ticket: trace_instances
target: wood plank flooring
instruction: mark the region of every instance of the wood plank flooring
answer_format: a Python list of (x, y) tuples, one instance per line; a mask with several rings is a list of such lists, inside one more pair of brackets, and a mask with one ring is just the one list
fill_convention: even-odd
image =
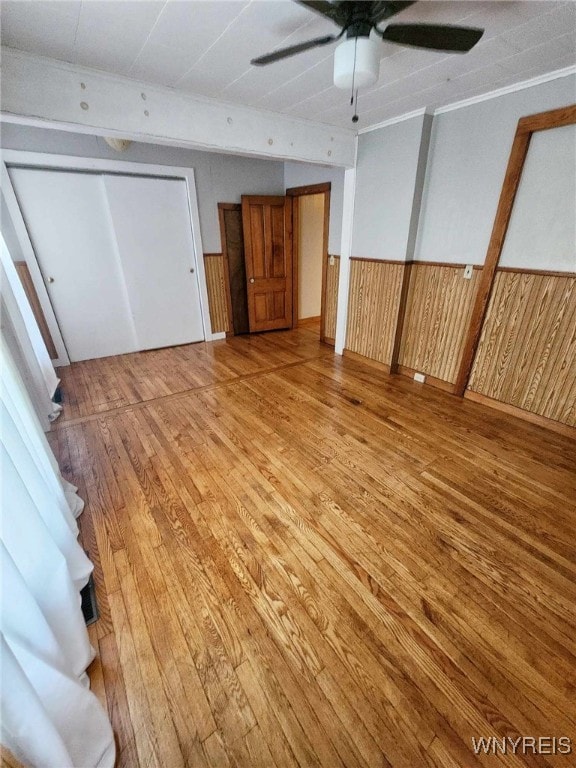
[(66, 477), (79, 486), (87, 505), (81, 519), (82, 538), (94, 562), (101, 619), (89, 630), (99, 656), (91, 669), (92, 687), (108, 708), (117, 737), (120, 767), (383, 768), (574, 765), (574, 755), (474, 755), (471, 737), (570, 736), (576, 748), (576, 559), (575, 552), (576, 444), (568, 438), (353, 360), (334, 356), (310, 328), (75, 364), (61, 371), (65, 396), (64, 415), (50, 436)]

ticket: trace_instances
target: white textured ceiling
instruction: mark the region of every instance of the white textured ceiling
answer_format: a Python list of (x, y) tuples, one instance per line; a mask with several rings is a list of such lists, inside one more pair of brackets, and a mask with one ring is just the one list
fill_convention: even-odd
[[(2, 43), (14, 48), (228, 102), (239, 103), (350, 128), (351, 111), (348, 94), (332, 87), (333, 46), (313, 50), (263, 68), (252, 67), (249, 59), (274, 49), (338, 30), (330, 21), (288, 0), (20, 0), (3, 0), (1, 5)], [(468, 55), (449, 55), (383, 43), (379, 82), (359, 95), (360, 129), (423, 107), (438, 107), (576, 64), (576, 2), (508, 2), (504, 0), (451, 2), (423, 0), (400, 13), (393, 21), (458, 23), (485, 28), (484, 38)]]

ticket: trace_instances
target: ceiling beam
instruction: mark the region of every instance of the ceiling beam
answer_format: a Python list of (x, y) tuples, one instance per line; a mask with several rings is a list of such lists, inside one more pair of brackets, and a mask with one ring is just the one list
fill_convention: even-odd
[(1, 102), (2, 120), (100, 135), (119, 136), (139, 141), (177, 145), (198, 149), (346, 167), (354, 166), (355, 136), (353, 131), (266, 111), (218, 101), (42, 57), (7, 48), (2, 48), (2, 83)]

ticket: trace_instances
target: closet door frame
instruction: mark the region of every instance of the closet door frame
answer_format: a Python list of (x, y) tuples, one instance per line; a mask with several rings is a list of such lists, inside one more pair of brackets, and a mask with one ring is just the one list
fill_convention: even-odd
[(141, 163), (118, 160), (108, 160), (49, 154), (15, 150), (3, 150), (0, 169), (2, 192), (15, 229), (19, 245), (23, 254), (59, 357), (53, 361), (55, 366), (69, 365), (70, 361), (35, 254), (8, 172), (9, 167), (15, 167), (99, 173), (107, 173), (138, 176), (167, 178), (183, 180), (186, 184), (195, 262), (199, 288), (201, 314), (205, 340), (210, 341), (225, 338), (225, 333), (213, 333), (211, 326), (203, 253), (194, 169)]

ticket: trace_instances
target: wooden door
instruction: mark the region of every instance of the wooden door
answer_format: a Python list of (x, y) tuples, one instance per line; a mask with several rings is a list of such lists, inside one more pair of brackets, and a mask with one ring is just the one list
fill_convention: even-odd
[(229, 322), (229, 330), (232, 335), (246, 334), (250, 332), (248, 309), (247, 286), (242, 218), (242, 208), (241, 204), (218, 203), (222, 248), (225, 264), (225, 285)]
[(280, 196), (242, 196), (242, 209), (250, 332), (291, 328), (293, 323), (292, 312), (292, 242), (291, 199)]

